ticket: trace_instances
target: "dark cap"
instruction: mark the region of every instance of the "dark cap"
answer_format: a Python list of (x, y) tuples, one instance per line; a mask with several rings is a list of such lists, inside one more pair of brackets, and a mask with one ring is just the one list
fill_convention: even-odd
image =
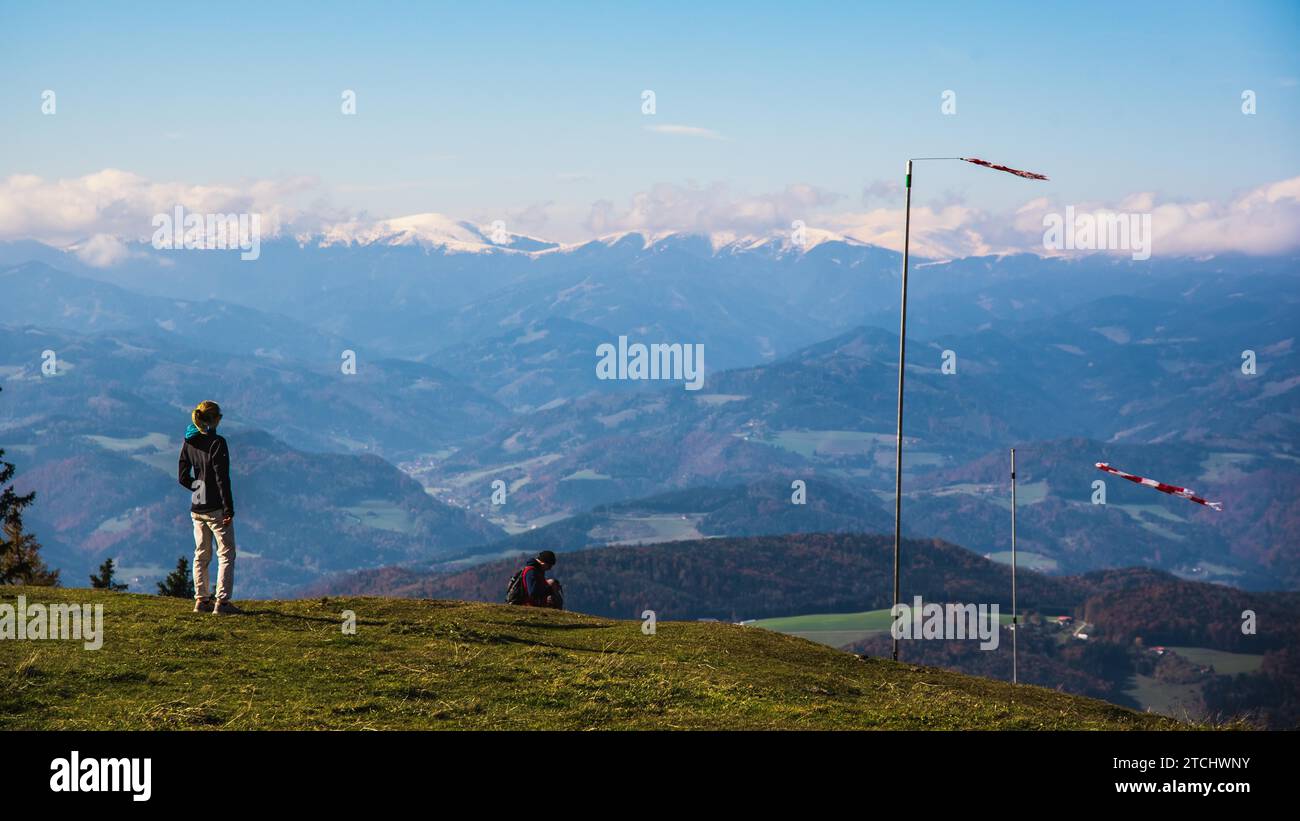
[(554, 565), (556, 562), (556, 558), (555, 553), (549, 550), (542, 550), (536, 557), (539, 562), (549, 565)]

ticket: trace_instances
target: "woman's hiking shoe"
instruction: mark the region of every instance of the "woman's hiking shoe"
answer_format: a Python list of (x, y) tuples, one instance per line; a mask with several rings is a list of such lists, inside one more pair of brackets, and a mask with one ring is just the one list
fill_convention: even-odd
[(242, 612), (241, 610), (227, 600), (228, 601), (218, 601), (212, 611), (215, 614), (237, 614)]
[(210, 599), (196, 599), (193, 608), (193, 612), (198, 613), (208, 613), (213, 611), (213, 601)]

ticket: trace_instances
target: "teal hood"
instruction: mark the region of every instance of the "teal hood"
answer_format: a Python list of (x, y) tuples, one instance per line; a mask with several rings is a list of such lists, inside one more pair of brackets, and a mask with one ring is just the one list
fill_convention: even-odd
[(185, 439), (190, 439), (204, 432), (194, 424), (189, 424), (185, 433)]

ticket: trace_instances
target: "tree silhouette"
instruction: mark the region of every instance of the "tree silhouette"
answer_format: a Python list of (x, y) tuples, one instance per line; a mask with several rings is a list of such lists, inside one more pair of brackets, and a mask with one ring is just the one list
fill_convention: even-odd
[(35, 500), (35, 492), (19, 496), (10, 484), (15, 472), (15, 465), (3, 460), (4, 450), (0, 448), (0, 584), (58, 585), (58, 571), (48, 569), (39, 555), (40, 545), (34, 536), (23, 531), (22, 512)]
[(40, 544), (32, 534), (23, 532), (21, 522), (16, 519), (5, 522), (3, 528), (3, 540), (0, 540), (0, 584), (18, 584), (38, 586), (57, 586), (59, 582), (59, 570), (50, 570), (39, 555)]
[(192, 576), (189, 565), (185, 557), (181, 555), (174, 570), (162, 581), (157, 583), (158, 595), (184, 598), (193, 598), (195, 594)]
[(91, 574), (90, 579), (92, 588), (101, 589), (106, 589), (116, 591), (123, 591), (127, 589), (128, 585), (114, 582), (115, 569), (113, 560), (110, 556), (99, 568), (99, 575)]

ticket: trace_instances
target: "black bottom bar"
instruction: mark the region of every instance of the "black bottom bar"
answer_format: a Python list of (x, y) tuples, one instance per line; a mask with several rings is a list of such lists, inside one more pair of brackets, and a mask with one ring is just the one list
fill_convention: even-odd
[[(275, 733), (11, 732), (0, 735), (3, 803), (24, 799), (43, 809), (113, 807), (128, 814), (162, 811), (242, 813), (272, 804), (286, 808), (336, 810), (355, 803), (378, 813), (399, 812), (397, 802), (488, 807), (518, 794), (520, 780), (563, 806), (625, 791), (641, 796), (638, 803), (682, 808), (795, 800), (815, 803), (889, 796), (922, 810), (950, 801), (969, 810), (1007, 800), (1040, 800), (1045, 811), (1080, 805), (1180, 804), (1193, 797), (1205, 807), (1235, 807), (1259, 798), (1286, 800), (1296, 785), (1286, 771), (1298, 738), (1292, 733), (656, 733)], [(129, 783), (119, 792), (52, 791), (51, 781), (70, 771), (74, 750), (83, 779), (88, 767), (103, 775), (103, 759), (140, 759), (138, 784), (143, 781), (143, 759), (149, 759), (149, 800), (134, 801)], [(1211, 784), (1206, 796), (1190, 784)]]

